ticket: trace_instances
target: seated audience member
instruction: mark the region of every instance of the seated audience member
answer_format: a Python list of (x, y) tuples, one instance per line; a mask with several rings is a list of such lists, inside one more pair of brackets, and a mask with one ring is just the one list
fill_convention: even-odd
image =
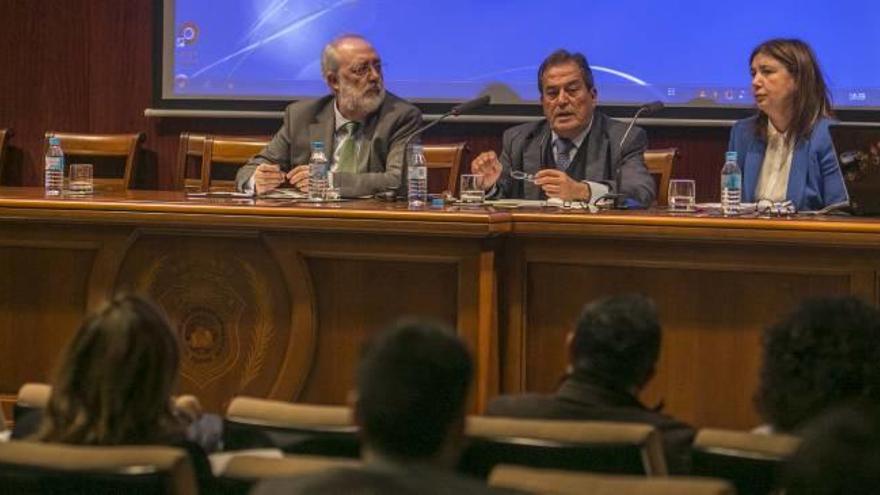
[(880, 410), (877, 405), (851, 404), (831, 411), (808, 423), (803, 432), (803, 442), (784, 470), (782, 486), (786, 495), (841, 495), (858, 494), (863, 495), (880, 494)]
[(814, 52), (805, 42), (794, 39), (772, 39), (761, 44), (753, 50), (750, 59), (753, 93), (758, 110), (757, 115), (737, 122), (730, 132), (729, 150), (737, 152), (737, 159), (743, 174), (742, 201), (747, 202), (766, 200), (777, 202), (790, 201), (800, 210), (818, 210), (830, 205), (848, 202), (848, 196), (828, 127), (832, 120), (832, 109), (827, 86)]
[[(516, 126), (504, 132), (500, 159), (494, 151), (483, 152), (472, 161), (471, 167), (473, 174), (482, 174), (484, 187), (491, 198), (520, 198), (531, 199), (558, 198), (564, 201), (596, 201), (610, 192), (623, 195), (623, 204), (635, 207), (649, 207), (655, 196), (655, 184), (646, 167), (644, 157), (647, 141), (645, 131), (634, 127), (621, 147), (621, 142), (627, 125), (608, 117), (596, 110), (597, 94), (592, 72), (584, 54), (559, 50), (546, 57), (538, 71), (538, 87), (545, 119)], [(515, 171), (533, 175), (534, 179), (519, 180), (510, 175)], [(616, 191), (618, 172), (620, 176), (620, 191)]]
[(187, 440), (186, 435), (189, 420), (198, 413), (198, 405), (191, 403), (183, 412), (174, 408), (171, 396), (178, 379), (180, 359), (177, 337), (162, 312), (146, 300), (134, 295), (118, 295), (84, 322), (63, 354), (53, 386), (53, 390), (39, 429), (34, 438), (39, 441), (79, 445), (113, 446), (128, 445), (167, 445), (179, 447), (188, 452), (203, 491), (211, 488), (212, 476), (206, 455), (199, 445)]
[(354, 412), (355, 420), (361, 430), (363, 468), (343, 468), (286, 480), (267, 481), (257, 487), (256, 494), (328, 494), (332, 493), (371, 494), (454, 494), (504, 493), (499, 490), (489, 488), (481, 482), (456, 475), (453, 470), (457, 462), (464, 437), (466, 403), (472, 376), (472, 362), (468, 352), (452, 330), (418, 322), (399, 324), (378, 336), (365, 347), (357, 370)]
[(332, 93), (317, 100), (303, 100), (291, 104), (285, 109), (283, 125), (266, 147), (237, 172), (236, 183), (239, 190), (260, 194), (286, 183), (303, 192), (308, 191), (308, 169), (312, 141), (319, 140), (323, 142), (336, 185), (344, 196), (358, 196), (396, 189), (400, 186), (407, 136), (421, 125), (421, 113), (415, 106), (385, 91), (381, 60), (372, 45), (365, 39), (356, 35), (344, 35), (326, 44), (321, 57), (321, 72)]
[(670, 472), (683, 473), (689, 470), (690, 447), (695, 434), (691, 427), (642, 404), (637, 395), (654, 374), (661, 343), (661, 329), (654, 304), (642, 295), (621, 295), (598, 300), (586, 305), (579, 319), (575, 331), (568, 335), (569, 374), (554, 395), (529, 394), (498, 397), (489, 403), (486, 415), (529, 418), (614, 421), (651, 424), (661, 432)]
[(759, 411), (771, 431), (787, 433), (793, 432), (830, 407), (855, 399), (880, 400), (880, 311), (854, 297), (840, 297), (804, 301), (798, 309), (765, 331), (763, 346), (763, 360), (756, 400)]

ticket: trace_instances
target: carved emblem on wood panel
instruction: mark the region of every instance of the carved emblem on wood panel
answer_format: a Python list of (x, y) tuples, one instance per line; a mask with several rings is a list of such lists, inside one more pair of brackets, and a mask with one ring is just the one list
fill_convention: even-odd
[[(274, 334), (270, 308), (266, 307), (271, 299), (266, 286), (260, 280), (254, 267), (248, 262), (239, 258), (172, 256), (168, 254), (155, 258), (149, 267), (143, 271), (139, 289), (148, 293), (168, 312), (170, 318), (177, 324), (182, 352), (181, 375), (200, 388), (205, 388), (214, 381), (235, 370), (241, 370), (240, 389), (244, 387), (260, 375)], [(252, 324), (244, 328), (246, 315), (252, 318)]]

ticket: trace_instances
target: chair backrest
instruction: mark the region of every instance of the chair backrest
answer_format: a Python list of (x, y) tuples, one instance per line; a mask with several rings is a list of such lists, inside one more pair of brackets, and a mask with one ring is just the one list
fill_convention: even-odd
[(278, 458), (250, 455), (245, 454), (233, 456), (218, 475), (218, 483), (226, 494), (246, 494), (258, 481), (266, 479), (292, 477), (340, 467), (356, 467), (360, 465), (359, 460), (317, 456), (297, 455), (290, 455)]
[(188, 495), (197, 493), (197, 486), (190, 460), (185, 451), (169, 447), (150, 446), (114, 447), (74, 446), (33, 442), (10, 442), (0, 444), (0, 485), (5, 493), (55, 493), (110, 494), (119, 493)]
[(14, 408), (13, 417), (15, 421), (19, 421), (24, 415), (33, 410), (39, 409), (40, 410), (45, 409), (48, 404), (51, 395), (52, 389), (51, 385), (40, 383), (25, 383), (20, 387)]
[(320, 455), (324, 456), (357, 458), (360, 453), (360, 444), (357, 436), (358, 428), (352, 423), (352, 409), (340, 406), (334, 406), (299, 404), (237, 396), (229, 405), (224, 422), (224, 449), (232, 450), (273, 447), (288, 453)]
[(500, 465), (493, 469), (489, 479), (489, 486), (511, 488), (532, 493), (562, 495), (578, 495), (587, 493), (594, 495), (733, 495), (735, 491), (731, 485), (724, 481), (719, 480), (679, 477), (672, 478), (601, 475), (568, 471), (541, 469), (509, 465)]
[(468, 418), (466, 432), (469, 442), (462, 456), (459, 469), (474, 476), (485, 478), (495, 465), (504, 463), (548, 468), (621, 474), (652, 475), (662, 476), (668, 474), (659, 433), (650, 425), (593, 421), (542, 420), (473, 416)]
[(668, 186), (672, 173), (673, 168), (678, 156), (678, 152), (677, 148), (669, 148), (665, 149), (650, 149), (645, 151), (644, 156), (647, 169), (650, 173), (659, 177), (657, 196), (657, 204), (660, 206), (666, 206), (668, 202)]
[(6, 152), (9, 139), (11, 138), (14, 133), (12, 129), (6, 128), (0, 128), (0, 181), (2, 181), (4, 165), (7, 159), (7, 152)]
[[(244, 165), (250, 158), (260, 152), (270, 142), (268, 137), (255, 137), (204, 135), (185, 133), (181, 133), (180, 137), (176, 170), (176, 188), (206, 191), (211, 189), (232, 190), (235, 186), (234, 180), (214, 178), (213, 165), (219, 163), (238, 166)], [(199, 158), (200, 167), (198, 178), (186, 178), (187, 166), (190, 158)]]
[(427, 164), (429, 176), (428, 185), (429, 192), (436, 193), (447, 191), (451, 194), (456, 194), (458, 178), (466, 146), (465, 142), (446, 144), (424, 144), (423, 149)]
[[(121, 174), (115, 177), (99, 177), (99, 168), (95, 168), (94, 185), (98, 188), (122, 189), (127, 190), (132, 188), (134, 177), (134, 169), (141, 143), (144, 139), (144, 133), (122, 134), (99, 134), (65, 133), (51, 131), (46, 133), (45, 146), (48, 147), (48, 141), (50, 137), (59, 137), (65, 155), (80, 155), (94, 157), (114, 157), (124, 160), (124, 167)], [(74, 163), (73, 160), (68, 159), (67, 164)]]
[(692, 463), (692, 471), (693, 475), (709, 476), (728, 480), (734, 484), (739, 495), (762, 494), (771, 493), (775, 488), (780, 470), (786, 459), (794, 453), (801, 441), (796, 437), (785, 435), (771, 435), (716, 429), (703, 429), (698, 432), (693, 448)]

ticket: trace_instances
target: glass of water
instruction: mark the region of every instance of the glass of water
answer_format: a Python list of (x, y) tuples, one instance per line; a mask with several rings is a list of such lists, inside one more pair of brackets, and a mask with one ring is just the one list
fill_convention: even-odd
[(668, 210), (672, 212), (691, 212), (695, 211), (695, 180), (674, 179), (669, 181), (668, 192)]
[(479, 204), (483, 203), (485, 194), (482, 185), (482, 175), (466, 174), (462, 174), (460, 180), (460, 199), (462, 203), (466, 203)]
[(92, 194), (94, 190), (93, 179), (93, 165), (86, 163), (75, 163), (70, 165), (69, 172), (68, 193), (75, 195), (87, 195)]

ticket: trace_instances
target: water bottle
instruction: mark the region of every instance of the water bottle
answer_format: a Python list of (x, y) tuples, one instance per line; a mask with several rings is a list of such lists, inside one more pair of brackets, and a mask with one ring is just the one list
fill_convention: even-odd
[(325, 198), (328, 182), (329, 163), (324, 148), (323, 142), (319, 141), (314, 141), (311, 145), (311, 153), (309, 163), (309, 175), (308, 182), (309, 186), (308, 195), (310, 201), (323, 201)]
[(49, 137), (49, 146), (45, 155), (45, 195), (50, 196), (57, 196), (62, 195), (64, 171), (64, 154), (61, 148), (59, 137)]
[(734, 216), (739, 214), (741, 210), (742, 184), (742, 174), (737, 162), (737, 153), (733, 151), (728, 151), (725, 156), (725, 163), (721, 171), (721, 208), (723, 216)]
[(420, 144), (411, 144), (408, 150), (407, 165), (408, 163), (407, 174), (408, 204), (410, 208), (420, 208), (426, 205), (427, 199), (427, 168), (422, 145)]

